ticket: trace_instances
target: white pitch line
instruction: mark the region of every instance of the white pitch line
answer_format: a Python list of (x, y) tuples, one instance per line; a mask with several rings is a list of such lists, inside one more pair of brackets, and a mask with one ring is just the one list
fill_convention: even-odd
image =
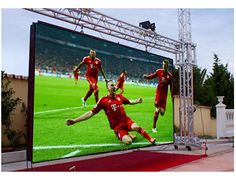
[(113, 146), (118, 146), (122, 144), (84, 144), (82, 145), (66, 145), (50, 146), (36, 146), (32, 148), (36, 150), (45, 149), (55, 149), (70, 148), (85, 148), (94, 147), (98, 147)]
[(72, 152), (61, 157), (62, 158), (72, 157), (73, 156), (82, 151), (78, 150), (76, 150)]
[[(49, 110), (45, 111), (35, 112), (34, 115), (42, 114), (47, 113), (58, 112), (59, 111), (72, 110), (81, 108), (85, 108), (83, 106), (79, 106), (79, 107), (63, 108), (53, 110)], [(95, 106), (93, 105), (87, 105), (86, 107)]]
[[(60, 111), (71, 110), (82, 108), (85, 108), (82, 106), (78, 106), (78, 107), (64, 108), (57, 109), (53, 110), (49, 110), (45, 111), (34, 112), (34, 115), (42, 114), (47, 113), (51, 113)], [(142, 98), (145, 99), (151, 99), (152, 98), (153, 100), (154, 97), (149, 97), (147, 98)], [(86, 107), (96, 106), (94, 105), (96, 104), (92, 105), (87, 105)]]
[[(33, 150), (37, 150), (52, 149), (58, 149), (73, 148), (83, 148), (98, 147), (114, 146), (120, 146), (125, 144), (121, 143), (119, 144), (117, 143), (118, 144), (113, 143), (110, 143), (106, 144), (90, 144), (74, 145), (65, 145), (49, 146), (35, 146), (34, 145)], [(137, 145), (150, 144), (150, 142), (140, 142), (136, 143), (132, 143), (132, 145)], [(170, 143), (170, 141), (168, 142), (156, 142), (156, 144), (161, 144)]]
[[(110, 144), (91, 144), (75, 145), (66, 145), (50, 146), (34, 146), (33, 149), (35, 150), (50, 149), (56, 149), (71, 148), (83, 148), (98, 147), (114, 146), (119, 146), (124, 144), (120, 143), (122, 144), (114, 144), (116, 143), (112, 144), (112, 143)], [(138, 143), (132, 143), (135, 144), (148, 144), (148, 142), (140, 142)]]

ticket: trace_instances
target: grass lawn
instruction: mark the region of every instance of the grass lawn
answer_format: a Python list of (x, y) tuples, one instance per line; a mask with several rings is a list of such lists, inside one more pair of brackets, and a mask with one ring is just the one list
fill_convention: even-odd
[[(110, 129), (108, 120), (103, 110), (96, 115), (88, 120), (81, 122), (69, 127), (65, 125), (65, 120), (68, 118), (73, 118), (79, 116), (92, 109), (95, 104), (95, 100), (93, 95), (88, 99), (86, 108), (82, 108), (81, 98), (84, 97), (88, 89), (88, 84), (86, 80), (79, 80), (76, 86), (73, 79), (42, 76), (35, 76), (35, 83), (34, 109), (33, 142), (33, 162), (37, 162), (63, 158), (68, 157), (79, 156), (126, 149), (141, 147), (150, 145), (150, 143), (137, 133), (133, 132), (138, 138), (134, 141), (132, 145), (126, 145), (116, 138), (114, 132)], [(143, 98), (143, 103), (135, 105), (124, 105), (127, 115), (139, 125), (145, 129), (151, 136), (157, 138), (157, 144), (162, 144), (168, 142), (173, 142), (173, 109), (170, 94), (168, 98), (165, 116), (159, 116), (159, 120), (157, 122), (157, 133), (152, 133), (151, 131), (153, 119), (155, 90), (157, 88), (125, 84), (125, 91), (123, 95), (129, 99)], [(99, 91), (99, 96), (101, 97), (107, 94), (105, 83), (106, 82), (98, 81)]]

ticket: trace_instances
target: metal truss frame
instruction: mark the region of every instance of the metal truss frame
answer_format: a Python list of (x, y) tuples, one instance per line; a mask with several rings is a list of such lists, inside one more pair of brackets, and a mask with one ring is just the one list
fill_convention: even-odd
[(196, 109), (193, 104), (194, 99), (193, 90), (193, 68), (196, 63), (196, 45), (191, 42), (191, 16), (190, 9), (178, 9), (178, 15), (179, 37), (179, 41), (183, 42), (181, 48), (183, 52), (176, 55), (176, 66), (178, 66), (179, 70), (180, 103), (179, 110), (179, 114), (180, 134), (178, 137), (176, 134), (174, 145), (177, 150), (178, 145), (185, 145), (188, 150), (191, 150), (191, 146), (196, 146), (201, 147), (202, 144), (198, 138), (194, 136), (194, 119), (193, 115)]
[(82, 8), (58, 8), (54, 9), (44, 8), (27, 8), (25, 9), (42, 15), (43, 15), (63, 21), (72, 24), (76, 26), (80, 26), (82, 29), (85, 28), (102, 33), (108, 35), (125, 40), (138, 44), (144, 45), (146, 50), (154, 48), (163, 51), (168, 52), (174, 54), (183, 52), (179, 49), (182, 43), (178, 41), (158, 34), (150, 30), (144, 29), (139, 27), (108, 16), (92, 9)]

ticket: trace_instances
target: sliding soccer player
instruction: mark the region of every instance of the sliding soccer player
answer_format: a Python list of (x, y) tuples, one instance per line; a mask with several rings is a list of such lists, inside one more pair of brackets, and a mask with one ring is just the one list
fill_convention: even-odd
[(154, 78), (158, 78), (157, 79), (158, 84), (156, 90), (155, 102), (154, 100), (155, 109), (154, 116), (152, 132), (157, 132), (156, 127), (156, 121), (157, 123), (159, 112), (162, 116), (165, 114), (167, 95), (168, 91), (168, 87), (170, 84), (170, 89), (172, 98), (173, 98), (172, 91), (172, 74), (168, 71), (169, 61), (165, 59), (163, 62), (163, 68), (161, 69), (156, 70), (154, 73), (149, 75), (145, 74), (142, 76), (146, 79), (150, 80)]
[(99, 90), (97, 85), (98, 79), (98, 70), (100, 70), (106, 82), (107, 82), (107, 80), (103, 69), (101, 64), (101, 60), (98, 58), (96, 58), (96, 53), (94, 49), (91, 49), (90, 52), (90, 56), (88, 56), (84, 57), (82, 61), (74, 70), (75, 71), (79, 71), (82, 66), (85, 65), (86, 65), (86, 77), (89, 84), (89, 89), (86, 95), (82, 98), (82, 102), (84, 107), (86, 106), (86, 102), (87, 100), (92, 94), (94, 91), (95, 100), (97, 104), (99, 97)]
[(123, 106), (123, 104), (128, 104), (132, 105), (140, 103), (142, 103), (142, 99), (141, 98), (134, 100), (129, 100), (121, 95), (122, 94), (115, 94), (116, 87), (114, 83), (112, 81), (108, 81), (107, 84), (108, 95), (101, 98), (93, 109), (79, 117), (74, 119), (69, 119), (65, 121), (68, 126), (88, 119), (92, 117), (96, 114), (101, 110), (103, 109), (104, 110), (110, 124), (110, 128), (114, 131), (116, 135), (123, 143), (128, 144), (132, 144), (132, 137), (129, 133), (129, 131), (136, 131), (150, 142), (153, 144), (155, 143), (155, 138), (152, 138), (144, 129), (139, 126), (132, 120), (127, 116), (125, 110)]

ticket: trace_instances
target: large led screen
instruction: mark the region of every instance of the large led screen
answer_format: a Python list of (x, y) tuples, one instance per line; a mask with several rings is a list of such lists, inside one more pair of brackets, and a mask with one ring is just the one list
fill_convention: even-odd
[[(153, 145), (150, 141), (149, 136), (156, 139), (155, 145), (173, 143), (173, 104), (170, 89), (171, 75), (166, 76), (156, 77), (148, 79), (144, 78), (144, 74), (150, 75), (163, 68), (163, 62), (166, 58), (169, 62), (168, 70), (170, 75), (173, 68), (173, 60), (168, 58), (109, 41), (100, 38), (66, 29), (42, 22), (37, 22), (32, 25), (31, 32), (31, 57), (30, 68), (32, 80), (32, 116), (32, 162), (38, 162), (100, 153), (144, 147)], [(123, 105), (115, 106), (114, 110), (122, 108), (130, 119), (139, 126), (137, 131), (129, 131), (132, 127), (126, 125), (121, 130), (126, 129), (128, 133), (112, 129), (107, 116), (108, 111), (103, 108), (97, 113), (88, 119), (69, 126), (66, 124), (66, 120), (76, 118), (92, 110), (96, 107), (95, 94), (100, 98), (109, 95), (104, 78), (99, 70), (97, 83), (98, 93), (93, 92), (87, 99), (85, 106), (82, 100), (88, 92), (92, 92), (91, 87), (95, 81), (87, 80), (86, 73), (86, 67), (94, 67), (83, 63), (79, 71), (74, 70), (83, 60), (84, 56), (90, 56), (90, 49), (94, 49), (107, 78), (116, 84), (121, 73), (125, 70), (127, 73), (123, 87), (123, 94), (121, 89), (117, 90), (115, 96), (119, 96), (118, 100), (122, 99)], [(164, 113), (159, 110), (159, 114), (155, 113), (156, 88), (158, 80), (160, 84), (169, 86), (166, 88), (167, 96), (159, 96), (162, 103), (156, 103), (164, 108)], [(123, 137), (119, 139), (122, 134), (132, 136), (132, 144), (126, 144), (122, 142)], [(156, 131), (152, 130), (153, 126), (154, 115), (158, 116), (156, 124)], [(131, 104), (127, 101), (141, 101), (137, 98), (142, 98), (142, 103), (135, 104)], [(78, 75), (78, 80), (75, 78), (75, 71)], [(120, 117), (125, 117), (123, 113)]]

